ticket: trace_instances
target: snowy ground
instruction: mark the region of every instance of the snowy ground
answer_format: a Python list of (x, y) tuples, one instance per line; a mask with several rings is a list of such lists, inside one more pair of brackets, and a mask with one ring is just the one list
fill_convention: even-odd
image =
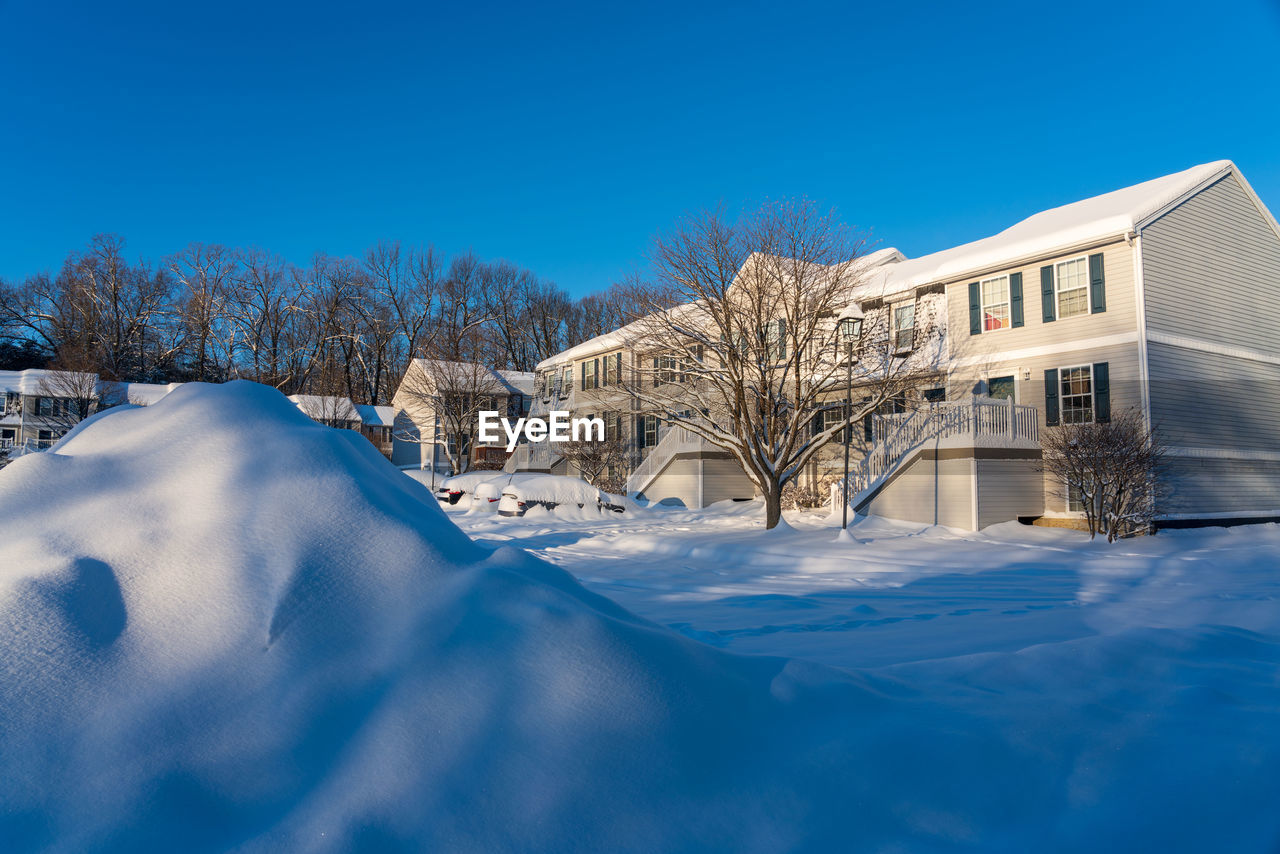
[(834, 524), (825, 514), (788, 514), (789, 530), (762, 532), (758, 504), (725, 504), (703, 513), (664, 509), (579, 522), (544, 516), (530, 520), (471, 514), (450, 507), (450, 518), (482, 544), (515, 543), (572, 573), (582, 584), (639, 614), (702, 641), (737, 652), (794, 656), (849, 668), (875, 667), (1059, 643), (1136, 628), (1186, 628), (1202, 625), (1228, 626), (1268, 634), (1280, 630), (1280, 525), (1169, 532), (1112, 545), (1091, 541), (1080, 532), (1007, 523), (976, 534), (863, 518), (854, 520), (854, 544), (833, 542)]
[(428, 490), (389, 465), (361, 435), (314, 424), (276, 390), (243, 382), (185, 385), (146, 409), (117, 407), (86, 420), (48, 452), (23, 457), (0, 472), (0, 851), (489, 852), (1172, 851), (1280, 851), (1280, 633), (1275, 580), (1280, 533), (1275, 527), (1169, 535), (1107, 547), (1066, 532), (1007, 527), (971, 537), (863, 522), (857, 544), (836, 545), (816, 516), (769, 534), (753, 528), (757, 509), (741, 505), (706, 514), (640, 510), (621, 517), (572, 513), (513, 520), (445, 514)]

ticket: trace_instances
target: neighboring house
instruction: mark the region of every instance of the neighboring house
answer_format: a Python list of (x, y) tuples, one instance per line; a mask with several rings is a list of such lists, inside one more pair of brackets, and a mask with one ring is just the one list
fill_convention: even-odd
[(396, 414), (395, 408), (391, 406), (358, 405), (354, 406), (360, 418), (360, 432), (385, 456), (390, 460), (393, 454), (393, 432)]
[(480, 411), (496, 411), (512, 419), (528, 415), (534, 388), (534, 373), (497, 370), (476, 363), (413, 359), (393, 398), (396, 420), (393, 435), (392, 462), (402, 466), (446, 466), (454, 459), (462, 471), (476, 466), (501, 467), (508, 457), (504, 440), (486, 444), (478, 442), (478, 415)]
[(360, 430), (362, 422), (361, 416), (355, 404), (349, 397), (320, 395), (296, 394), (289, 396), (289, 400), (295, 403), (301, 411), (313, 420), (324, 425), (340, 429)]
[(92, 374), (36, 369), (18, 371), (0, 371), (0, 392), (3, 396), (0, 412), (0, 447), (12, 450), (42, 450), (51, 446), (74, 424), (96, 410), (97, 376)]
[[(913, 260), (882, 249), (849, 302), (851, 316), (887, 312), (888, 327), (908, 345), (925, 314), (945, 316), (945, 368), (897, 412), (875, 415), (855, 435), (851, 501), (860, 512), (971, 529), (1018, 517), (1077, 516), (1067, 490), (1041, 473), (1040, 430), (1054, 425), (1105, 420), (1114, 412), (1131, 408), (1159, 427), (1171, 451), (1157, 510), (1162, 523), (1280, 518), (1280, 227), (1232, 162), (1218, 161), (1035, 215), (991, 237)], [(625, 395), (609, 393), (611, 379), (634, 367), (626, 327), (556, 355), (539, 365), (535, 407), (604, 413), (632, 443), (639, 462), (628, 489), (652, 498), (673, 496), (695, 507), (746, 489), (703, 442), (634, 411)], [(839, 469), (835, 446), (803, 475), (811, 483)], [(835, 407), (815, 414), (815, 426), (840, 413)], [(833, 387), (833, 404), (847, 394)]]

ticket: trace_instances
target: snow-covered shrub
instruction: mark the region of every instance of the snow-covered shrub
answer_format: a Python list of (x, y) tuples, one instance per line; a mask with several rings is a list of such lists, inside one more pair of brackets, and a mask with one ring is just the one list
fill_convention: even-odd
[(1157, 475), (1165, 457), (1165, 449), (1157, 430), (1148, 427), (1141, 413), (1129, 409), (1102, 423), (1072, 424), (1049, 428), (1043, 438), (1044, 468), (1061, 486), (1059, 497), (1067, 501), (1069, 507), (1083, 511), (1091, 537), (1104, 534), (1111, 543), (1118, 538), (1151, 532), (1159, 483)]

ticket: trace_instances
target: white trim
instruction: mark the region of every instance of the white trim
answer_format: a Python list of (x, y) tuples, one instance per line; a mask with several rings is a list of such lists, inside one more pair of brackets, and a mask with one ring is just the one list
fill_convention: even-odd
[(1083, 288), (1086, 298), (1086, 311), (1068, 316), (1069, 317), (1087, 316), (1093, 313), (1092, 299), (1091, 274), (1087, 254), (1052, 262), (1054, 281), (1054, 300), (1055, 322), (1066, 318), (1061, 313), (1059, 275), (1059, 269), (1061, 265), (1084, 261), (1084, 283)]
[(1280, 451), (1272, 451), (1245, 449), (1176, 446), (1166, 447), (1166, 454), (1170, 456), (1201, 459), (1212, 459), (1269, 462), (1280, 462)]
[(1158, 332), (1147, 332), (1147, 341), (1186, 349), (1269, 364), (1280, 365), (1280, 355), (1269, 354), (1258, 351), (1224, 345), (1181, 336), (1176, 336)]
[[(969, 458), (970, 475), (971, 509), (971, 527), (973, 531), (978, 531), (979, 514), (978, 505), (979, 496), (978, 487), (978, 482), (977, 461), (976, 457)], [(935, 467), (938, 465), (935, 460)]]
[[(982, 279), (978, 281), (978, 300), (982, 323), (980, 334), (987, 334), (1013, 328), (1012, 319), (1012, 296), (1010, 274), (1004, 273)], [(1005, 279), (1005, 294), (1006, 298), (1003, 303), (991, 303), (992, 306), (1005, 305), (1007, 325), (988, 330), (985, 325), (986, 321), (986, 309), (988, 305), (985, 301), (983, 288), (986, 283), (997, 282), (1001, 279)], [(1024, 297), (1024, 321), (1025, 319), (1025, 295)]]
[(1139, 358), (1139, 384), (1141, 407), (1144, 420), (1149, 429), (1152, 425), (1147, 322), (1145, 311), (1145, 291), (1144, 268), (1142, 256), (1142, 233), (1136, 233), (1132, 248), (1134, 267), (1136, 324), (1139, 332), (1138, 342)]
[[(1059, 425), (1097, 424), (1097, 397), (1093, 363), (1057, 366), (1057, 392), (1059, 415)], [(1090, 410), (1091, 418), (1089, 422), (1082, 422), (1076, 421), (1068, 422), (1065, 418), (1065, 402), (1066, 394), (1063, 387), (1065, 371), (1087, 369), (1089, 373), (1090, 393)], [(1084, 395), (1073, 394), (1072, 397), (1079, 397)]]
[(1228, 164), (1172, 201), (1148, 215), (1134, 224), (1134, 231), (1139, 231), (1166, 215), (1199, 193), (1222, 180), (1226, 176), (1235, 172), (1234, 163), (1228, 162)]
[(1191, 513), (1157, 514), (1154, 518), (1158, 520), (1176, 521), (1181, 520), (1252, 518), (1259, 518), (1280, 517), (1280, 509), (1267, 510), (1227, 511), (1207, 513)]
[(962, 367), (987, 364), (995, 362), (1014, 361), (1071, 352), (1135, 343), (1139, 341), (1138, 331), (1134, 331), (1063, 343), (1003, 351), (994, 351), (953, 360), (951, 364), (955, 367)]

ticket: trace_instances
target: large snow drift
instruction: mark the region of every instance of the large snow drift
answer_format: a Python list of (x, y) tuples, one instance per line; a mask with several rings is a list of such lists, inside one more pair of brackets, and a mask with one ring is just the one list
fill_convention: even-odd
[[(73, 851), (161, 849), (380, 850), (771, 850), (829, 843), (852, 821), (851, 807), (880, 784), (847, 761), (841, 718), (883, 704), (877, 693), (782, 659), (732, 657), (653, 626), (579, 587), (563, 572), (511, 548), (488, 554), (448, 522), (427, 490), (393, 468), (359, 434), (317, 426), (277, 392), (254, 384), (186, 385), (147, 409), (121, 408), (88, 421), (51, 451), (16, 461), (0, 476), (0, 849)], [(874, 824), (910, 824), (900, 817), (874, 817)]]
[[(180, 388), (150, 408), (111, 411), (82, 425), (51, 452), (23, 458), (0, 472), (0, 850), (498, 851), (1195, 850), (1269, 850), (1277, 841), (1275, 720), (1259, 702), (1276, 688), (1275, 640), (1234, 629), (1120, 632), (1106, 641), (933, 663), (906, 674), (857, 675), (781, 658), (732, 656), (646, 622), (582, 588), (563, 572), (510, 547), (490, 553), (459, 533), (424, 487), (390, 466), (360, 435), (316, 425), (272, 389), (238, 383)], [(1101, 672), (1109, 680), (1096, 709), (1079, 710), (1043, 690), (1047, 679), (1094, 684)], [(1153, 707), (1165, 684), (1194, 686)]]

